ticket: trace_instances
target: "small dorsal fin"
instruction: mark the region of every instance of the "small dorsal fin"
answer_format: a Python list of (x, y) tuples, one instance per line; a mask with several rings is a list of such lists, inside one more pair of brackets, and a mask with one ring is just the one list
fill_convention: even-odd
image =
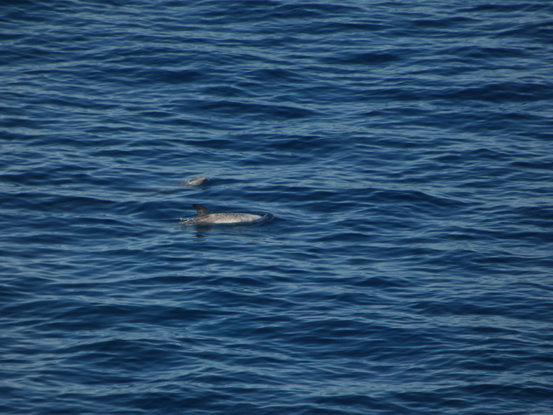
[(193, 204), (193, 207), (196, 209), (197, 213), (197, 217), (204, 217), (210, 214), (209, 210), (202, 205), (198, 204)]

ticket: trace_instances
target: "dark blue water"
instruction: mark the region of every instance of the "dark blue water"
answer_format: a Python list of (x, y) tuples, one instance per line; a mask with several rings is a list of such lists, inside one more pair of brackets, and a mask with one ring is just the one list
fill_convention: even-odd
[[(201, 414), (205, 415), (550, 414), (553, 407), (553, 4), (548, 0), (456, 1), (178, 1), (4, 0), (1, 12), (0, 131), (0, 213), (1, 339), (0, 414)], [(215, 212), (271, 213), (276, 219), (263, 225), (197, 228), (178, 224), (179, 218), (194, 216), (193, 203), (202, 203)], [(203, 187), (183, 187), (178, 184), (201, 174), (213, 179)]]

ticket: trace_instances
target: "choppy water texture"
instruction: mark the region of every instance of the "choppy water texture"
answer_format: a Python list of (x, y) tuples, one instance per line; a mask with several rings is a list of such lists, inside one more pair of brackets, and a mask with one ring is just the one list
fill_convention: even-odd
[[(553, 407), (552, 154), (553, 4), (549, 1), (229, 1), (50, 1), (5, 1), (0, 9), (2, 30), (0, 190), (1, 353), (0, 406), (1, 414), (223, 414), (227, 415), (486, 414), (550, 414)], [(202, 203), (213, 211), (272, 214), (275, 219), (259, 226), (193, 227), (178, 225), (179, 218), (194, 216), (193, 203)], [(213, 180), (198, 187), (178, 185), (200, 174)]]

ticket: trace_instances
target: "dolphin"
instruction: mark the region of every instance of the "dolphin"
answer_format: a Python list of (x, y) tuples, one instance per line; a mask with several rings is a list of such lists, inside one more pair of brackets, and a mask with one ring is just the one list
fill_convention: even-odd
[(203, 176), (199, 176), (192, 179), (186, 181), (179, 184), (181, 186), (199, 186), (210, 181), (211, 180), (207, 177)]
[(193, 204), (193, 207), (196, 209), (197, 213), (196, 217), (192, 218), (187, 218), (181, 219), (180, 223), (183, 224), (209, 225), (216, 224), (241, 224), (245, 225), (258, 223), (264, 220), (267, 216), (245, 213), (211, 213), (205, 206), (198, 204)]

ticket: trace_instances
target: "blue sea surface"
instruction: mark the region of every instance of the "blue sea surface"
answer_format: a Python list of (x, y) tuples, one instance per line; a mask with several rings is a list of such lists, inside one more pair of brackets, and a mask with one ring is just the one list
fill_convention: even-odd
[[(426, 415), (553, 414), (553, 3), (548, 0), (467, 0), (410, 2), (359, 0), (188, 0), (51, 0), (8, 0), (0, 8), (0, 413), (8, 415), (170, 415), (174, 414), (215, 415)], [(202, 204), (212, 211), (268, 214), (273, 220), (254, 226), (189, 226), (178, 221), (196, 215), (192, 204)], [(212, 180), (198, 187), (180, 183), (204, 174)]]

